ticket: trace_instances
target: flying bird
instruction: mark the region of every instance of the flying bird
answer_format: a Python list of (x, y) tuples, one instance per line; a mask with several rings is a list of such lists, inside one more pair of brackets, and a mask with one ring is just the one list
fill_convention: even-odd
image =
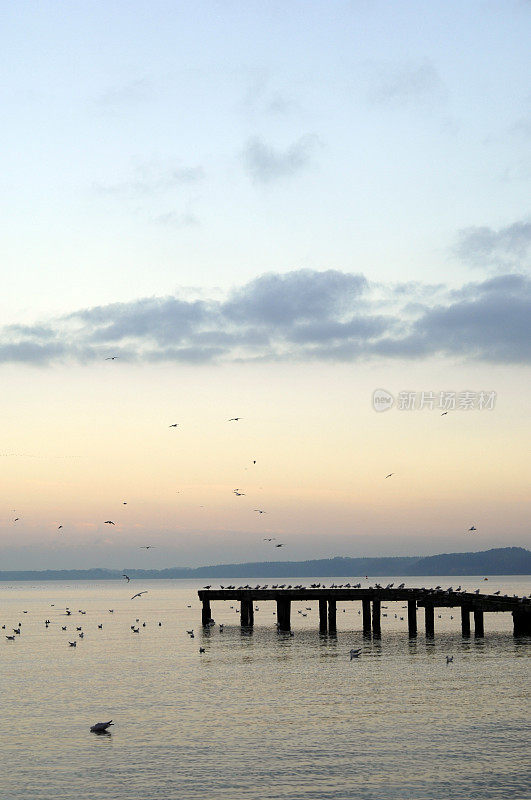
[(147, 588), (146, 590), (145, 588), (143, 592), (138, 592), (132, 596), (131, 600), (134, 600), (136, 596), (137, 597), (141, 597), (141, 595), (149, 593), (148, 592)]
[(275, 547), (277, 548), (282, 547), (285, 545), (281, 543), (280, 544), (276, 544)]
[(238, 421), (242, 419), (241, 417), (235, 417), (237, 418), (232, 418), (227, 421)]
[(258, 509), (254, 509), (254, 511), (259, 512), (257, 513), (261, 514), (268, 513), (264, 510)]
[(123, 574), (123, 577), (128, 581), (126, 582), (130, 582), (130, 577), (125, 574)]
[(109, 726), (114, 724), (111, 720), (107, 722), (99, 722), (90, 727), (90, 731), (96, 733), (106, 733)]
[(396, 473), (390, 473), (384, 477), (386, 478), (386, 479), (390, 477)]
[(473, 532), (478, 530), (477, 529), (475, 526), (471, 526), (468, 530), (469, 532)]
[(443, 416), (448, 414), (448, 411), (446, 411), (442, 413), (441, 416)]
[(62, 524), (58, 526), (57, 530), (59, 530), (63, 528), (63, 525)]
[(115, 525), (115, 523), (113, 521), (109, 520), (105, 521), (104, 520), (104, 524), (110, 524)]
[(171, 428), (175, 428), (179, 426), (179, 424), (177, 423), (175, 423), (168, 426)]
[(120, 357), (116, 356), (113, 356), (111, 357), (106, 357), (105, 360), (114, 360)]
[(155, 547), (151, 545), (149, 546), (140, 546), (139, 550), (140, 549), (145, 549), (147, 550), (152, 548)]

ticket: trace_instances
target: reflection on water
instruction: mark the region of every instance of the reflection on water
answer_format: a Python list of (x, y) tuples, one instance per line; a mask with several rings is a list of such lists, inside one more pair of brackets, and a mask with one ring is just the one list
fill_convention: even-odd
[[(21, 622), (21, 633), (14, 642), (0, 641), (2, 693), (1, 800), (76, 798), (96, 800), (218, 800), (347, 800), (512, 798), (522, 800), (530, 795), (523, 762), (529, 737), (529, 640), (513, 638), (511, 614), (485, 614), (485, 639), (461, 638), (459, 609), (443, 609), (435, 615), (435, 639), (425, 640), (419, 612), (419, 638), (409, 640), (402, 605), (389, 603), (380, 641), (363, 638), (357, 603), (338, 603), (338, 637), (319, 636), (317, 602), (304, 618), (293, 603), (293, 637), (275, 633), (274, 604), (260, 601), (253, 632), (241, 632), (236, 604), (212, 603), (216, 627), (202, 631), (196, 582), (154, 581), (137, 586), (150, 592), (133, 602), (128, 587), (117, 582), (86, 583), (0, 584), (0, 622), (8, 633)], [(520, 595), (531, 592), (528, 578), (490, 578), (489, 589)], [(112, 719), (115, 725), (107, 736), (95, 736), (88, 730), (95, 722)], [(74, 649), (68, 646), (80, 625), (85, 636)], [(460, 579), (464, 588), (476, 589), (479, 579)], [(361, 658), (349, 661), (350, 647), (361, 647)], [(456, 581), (420, 578), (421, 585)], [(194, 640), (185, 632), (194, 628)]]

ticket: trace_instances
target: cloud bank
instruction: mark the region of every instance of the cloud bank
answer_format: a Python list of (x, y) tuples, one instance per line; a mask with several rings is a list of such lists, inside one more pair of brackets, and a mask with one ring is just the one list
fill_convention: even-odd
[(320, 272), (306, 269), (287, 273), (267, 273), (229, 292), (225, 299), (182, 299), (177, 296), (153, 297), (77, 310), (68, 315), (33, 325), (10, 325), (0, 329), (0, 362), (43, 365), (59, 362), (88, 363), (113, 356), (132, 362), (178, 362), (195, 364), (244, 361), (351, 361), (387, 358), (422, 359), (439, 355), (490, 362), (522, 364), (531, 362), (531, 280), (520, 273), (506, 274), (451, 290), (444, 286), (415, 283), (389, 285), (373, 284), (363, 275), (331, 270)]

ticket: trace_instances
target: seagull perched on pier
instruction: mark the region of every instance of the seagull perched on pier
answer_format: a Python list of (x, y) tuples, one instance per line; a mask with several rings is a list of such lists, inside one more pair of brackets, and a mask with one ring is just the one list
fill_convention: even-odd
[(135, 597), (139, 597), (145, 593), (148, 593), (148, 590), (145, 590), (138, 593), (131, 597), (131, 600), (137, 598)]
[(90, 732), (101, 733), (108, 732), (107, 730), (109, 726), (114, 724), (111, 720), (107, 722), (99, 722), (90, 727)]
[(354, 658), (358, 658), (361, 653), (361, 648), (355, 649), (354, 648), (350, 650), (350, 661), (354, 659)]

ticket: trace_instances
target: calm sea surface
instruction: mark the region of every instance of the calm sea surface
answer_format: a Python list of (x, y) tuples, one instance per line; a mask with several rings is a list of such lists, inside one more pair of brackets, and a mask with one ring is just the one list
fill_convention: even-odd
[[(461, 639), (459, 608), (436, 612), (434, 641), (425, 641), (420, 610), (418, 640), (407, 640), (407, 613), (400, 602), (383, 609), (381, 642), (365, 641), (361, 634), (360, 603), (338, 603), (338, 638), (319, 637), (317, 602), (292, 604), (293, 638), (275, 633), (274, 603), (258, 602), (253, 635), (241, 635), (236, 603), (213, 602), (213, 617), (226, 628), (202, 632), (197, 590), (204, 582), (158, 580), (146, 582), (0, 583), (0, 624), (7, 626), (0, 640), (1, 731), (0, 758), (0, 800), (78, 799), (103, 800), (342, 800), (434, 800), (525, 799), (530, 797), (529, 639), (513, 639), (511, 614), (485, 614), (485, 639)], [(449, 586), (530, 595), (530, 577), (490, 577), (487, 585), (481, 578), (403, 578), (407, 586)], [(88, 732), (91, 724), (113, 718), (112, 734), (100, 736)], [(12, 643), (3, 637), (21, 622), (21, 635)], [(349, 662), (349, 649), (362, 646), (361, 658)], [(309, 585), (314, 579), (285, 579), (281, 581)], [(236, 585), (266, 583), (266, 579), (235, 581)], [(149, 593), (130, 601), (131, 595), (146, 588)], [(454, 663), (446, 665), (446, 655), (454, 655)], [(78, 638), (77, 626), (83, 627), (84, 639)], [(139, 634), (130, 629), (139, 619)]]

